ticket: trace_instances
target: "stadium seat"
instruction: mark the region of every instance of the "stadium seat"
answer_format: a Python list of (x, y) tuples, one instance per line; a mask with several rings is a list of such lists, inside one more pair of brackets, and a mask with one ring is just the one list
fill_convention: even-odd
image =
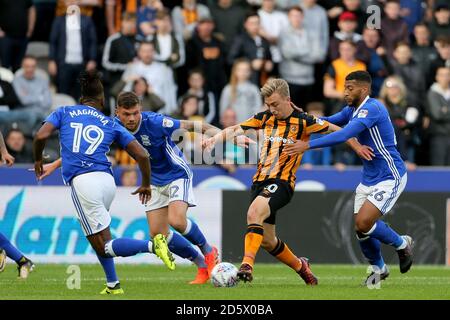
[(45, 42), (39, 42), (35, 41), (37, 42), (31, 42), (28, 44), (26, 54), (29, 55), (34, 56), (37, 60), (37, 64), (39, 69), (40, 68), (46, 70), (48, 67), (49, 57), (48, 59), (49, 53), (49, 44)]
[(51, 110), (55, 110), (57, 108), (61, 106), (75, 105), (76, 103), (75, 99), (72, 97), (68, 95), (60, 93), (52, 93), (52, 105)]
[(30, 42), (27, 47), (27, 49), (26, 54), (29, 55), (33, 56), (37, 58), (43, 58), (48, 57), (49, 53), (49, 44), (45, 42)]
[(12, 82), (14, 78), (14, 74), (8, 69), (1, 67), (0, 68), (0, 79), (7, 82), (11, 83)]

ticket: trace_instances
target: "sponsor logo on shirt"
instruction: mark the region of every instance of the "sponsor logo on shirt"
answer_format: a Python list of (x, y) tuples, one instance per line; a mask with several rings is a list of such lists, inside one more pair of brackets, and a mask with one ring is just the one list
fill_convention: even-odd
[(169, 128), (173, 127), (174, 123), (172, 120), (165, 118), (164, 118), (162, 123), (163, 127)]
[(368, 110), (362, 109), (364, 110), (360, 110), (357, 116), (359, 118), (366, 118), (368, 114)]
[(142, 145), (147, 146), (151, 146), (151, 143), (149, 138), (148, 135), (141, 135)]

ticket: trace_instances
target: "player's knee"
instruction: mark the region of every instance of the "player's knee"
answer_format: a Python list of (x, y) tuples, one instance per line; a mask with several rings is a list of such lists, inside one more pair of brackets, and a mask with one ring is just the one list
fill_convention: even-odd
[(360, 217), (357, 216), (355, 220), (355, 228), (357, 232), (367, 233), (372, 227), (373, 226), (373, 222), (369, 219)]
[(185, 221), (173, 220), (175, 221), (171, 221), (170, 224), (175, 230), (181, 233), (182, 233), (186, 231), (186, 223)]
[(261, 223), (264, 217), (263, 216), (263, 212), (257, 207), (253, 205), (251, 205), (248, 210), (247, 214), (247, 218), (248, 222), (255, 223)]

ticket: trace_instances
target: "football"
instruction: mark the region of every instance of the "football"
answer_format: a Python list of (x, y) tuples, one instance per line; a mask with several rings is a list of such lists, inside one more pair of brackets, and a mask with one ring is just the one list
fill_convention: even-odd
[(237, 285), (238, 281), (237, 275), (238, 269), (232, 264), (227, 262), (223, 262), (216, 265), (213, 269), (211, 275), (211, 280), (212, 284), (216, 287), (233, 287)]

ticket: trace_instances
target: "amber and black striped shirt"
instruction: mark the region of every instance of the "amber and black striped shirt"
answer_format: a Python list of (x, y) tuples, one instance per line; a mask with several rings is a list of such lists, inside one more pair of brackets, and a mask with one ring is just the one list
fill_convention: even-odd
[(253, 178), (253, 182), (264, 181), (270, 179), (280, 179), (288, 182), (293, 189), (295, 185), (296, 173), (301, 161), (302, 154), (298, 155), (290, 156), (283, 152), (284, 145), (293, 143), (297, 140), (308, 141), (311, 134), (324, 132), (328, 131), (329, 123), (306, 113), (295, 110), (288, 118), (282, 120), (278, 119), (268, 111), (258, 113), (240, 125), (243, 130), (256, 129), (264, 129), (264, 143), (261, 151), (256, 173)]

